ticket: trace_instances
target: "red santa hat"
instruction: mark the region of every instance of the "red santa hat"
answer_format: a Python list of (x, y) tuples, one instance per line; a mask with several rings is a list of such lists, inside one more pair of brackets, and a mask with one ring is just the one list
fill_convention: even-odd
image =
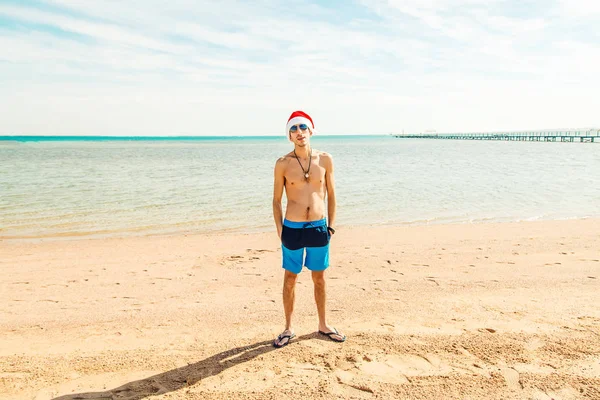
[(290, 116), (287, 122), (286, 127), (286, 137), (290, 138), (289, 137), (289, 132), (291, 127), (295, 125), (301, 124), (305, 124), (309, 126), (309, 127), (313, 133), (315, 132), (314, 128), (314, 124), (311, 117), (307, 114), (301, 111), (294, 111)]

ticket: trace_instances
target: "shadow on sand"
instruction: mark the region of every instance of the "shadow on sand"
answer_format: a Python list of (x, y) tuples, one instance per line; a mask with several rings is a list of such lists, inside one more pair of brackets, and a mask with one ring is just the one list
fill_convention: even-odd
[[(217, 375), (227, 369), (251, 360), (258, 356), (265, 354), (277, 349), (272, 346), (273, 341), (269, 340), (225, 351), (195, 363), (136, 381), (129, 382), (119, 387), (101, 392), (76, 393), (57, 397), (51, 400), (82, 400), (86, 399), (105, 400), (111, 400), (121, 398), (129, 400), (139, 400), (152, 395), (163, 394), (193, 385), (203, 379)], [(318, 338), (317, 332), (296, 337), (291, 343)]]

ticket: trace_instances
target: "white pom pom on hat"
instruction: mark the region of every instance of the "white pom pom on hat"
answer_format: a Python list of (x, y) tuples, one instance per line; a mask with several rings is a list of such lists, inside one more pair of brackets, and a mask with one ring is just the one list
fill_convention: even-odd
[(308, 125), (312, 132), (315, 133), (314, 123), (313, 123), (312, 119), (309, 115), (302, 111), (294, 111), (290, 116), (288, 120), (286, 125), (286, 129), (285, 133), (289, 140), (289, 131), (292, 126), (300, 124), (304, 124)]

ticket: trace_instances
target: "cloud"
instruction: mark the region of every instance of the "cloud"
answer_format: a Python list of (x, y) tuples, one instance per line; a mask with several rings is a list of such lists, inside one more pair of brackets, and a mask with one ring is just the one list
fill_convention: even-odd
[(0, 88), (0, 107), (11, 111), (0, 116), (0, 132), (90, 134), (111, 131), (133, 134), (194, 133), (209, 126), (212, 134), (235, 134), (241, 117), (253, 120), (251, 134), (278, 134), (275, 115), (288, 115), (290, 109), (307, 108), (322, 116), (321, 131), (339, 133), (359, 129), (361, 133), (387, 133), (398, 129), (398, 120), (407, 131), (525, 129), (599, 124), (590, 104), (596, 99), (592, 89), (600, 85), (597, 69), (600, 51), (591, 17), (597, 11), (596, 2), (582, 3), (588, 17), (583, 17), (564, 0), (550, 3), (465, 0), (376, 0), (345, 3), (338, 9), (308, 2), (265, 0), (251, 5), (227, 0), (217, 3), (186, 0), (107, 2), (86, 2), (71, 0), (48, 0), (21, 5), (0, 4), (0, 17), (13, 23), (0, 26), (0, 47), (9, 50), (0, 54)]
[[(600, 2), (593, 0), (580, 0), (575, 2), (570, 0), (557, 0), (557, 10), (560, 15), (572, 18), (577, 18), (594, 19), (600, 15)], [(595, 22), (597, 23), (597, 19)]]

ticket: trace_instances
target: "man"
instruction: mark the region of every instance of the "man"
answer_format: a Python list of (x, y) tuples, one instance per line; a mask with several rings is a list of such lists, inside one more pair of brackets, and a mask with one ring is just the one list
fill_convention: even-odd
[[(325, 306), (326, 292), (324, 274), (329, 265), (329, 240), (334, 233), (336, 205), (333, 161), (330, 154), (311, 149), (310, 139), (314, 131), (314, 123), (309, 115), (301, 111), (296, 111), (291, 114), (286, 125), (286, 136), (294, 145), (294, 150), (276, 161), (274, 175), (273, 213), (278, 234), (281, 240), (284, 272), (283, 301), (286, 322), (285, 329), (274, 341), (274, 347), (284, 347), (296, 336), (292, 327), (292, 317), (295, 299), (295, 287), (298, 275), (304, 266), (311, 270), (314, 287), (314, 295), (319, 319), (318, 332), (337, 342), (344, 342), (346, 337), (327, 323)], [(284, 220), (282, 209), (282, 196), (285, 188), (287, 204)], [(327, 194), (327, 219), (325, 219), (325, 198)]]

